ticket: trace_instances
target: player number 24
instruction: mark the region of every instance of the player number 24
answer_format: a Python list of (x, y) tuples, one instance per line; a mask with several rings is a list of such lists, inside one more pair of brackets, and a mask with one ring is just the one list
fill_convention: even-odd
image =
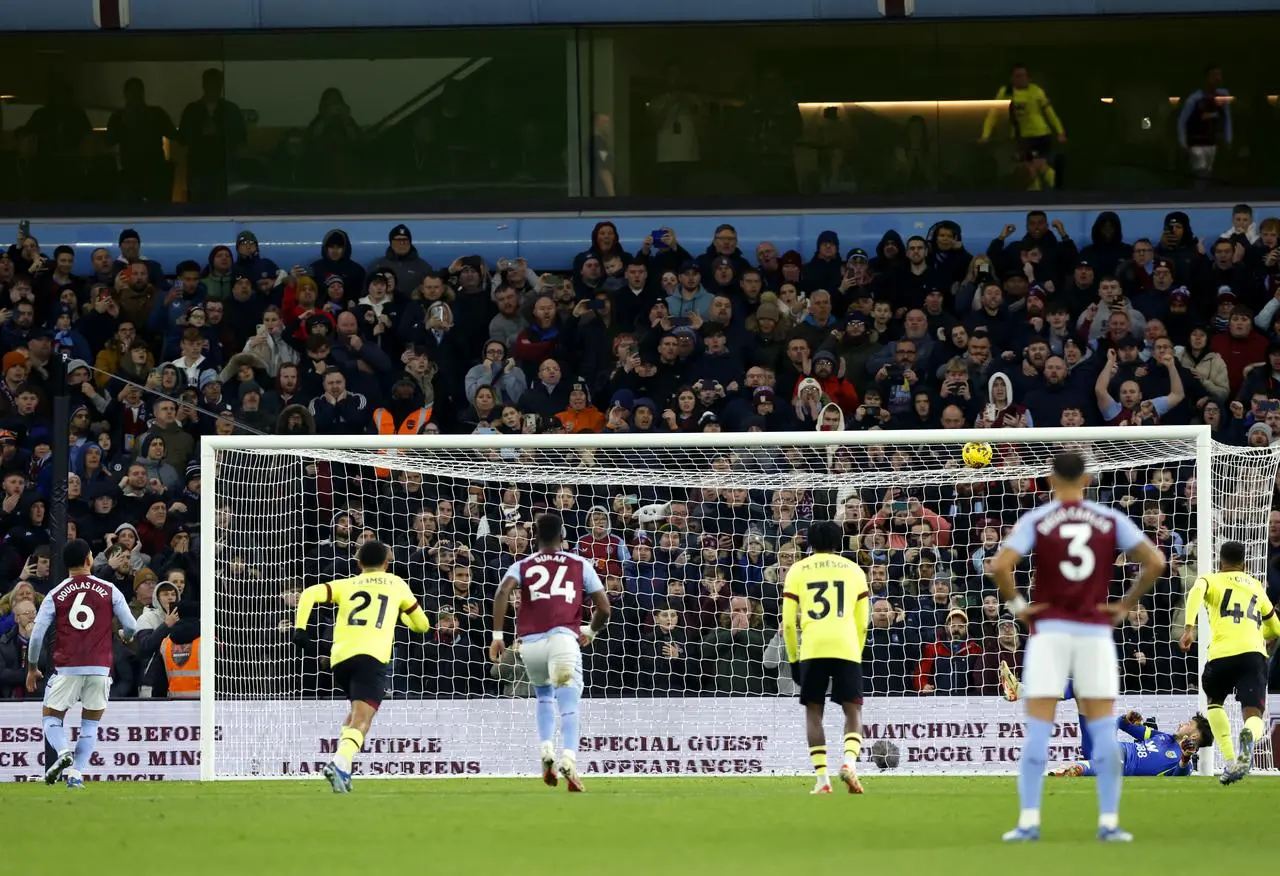
[(529, 568), (526, 573), (531, 580), (528, 585), (530, 600), (535, 601), (549, 599), (556, 596), (563, 597), (566, 602), (572, 602), (575, 595), (574, 587), (565, 580), (569, 570), (567, 566), (562, 565), (557, 568), (553, 577), (545, 566), (535, 565)]
[[(352, 594), (353, 606), (348, 616), (347, 622), (349, 626), (364, 626), (368, 623), (367, 619), (359, 616), (371, 605), (373, 598), (368, 591), (358, 591)], [(379, 602), (379, 611), (374, 625), (376, 629), (381, 629), (385, 619), (389, 603), (388, 597), (384, 594), (379, 594), (377, 598)]]
[(1258, 595), (1253, 595), (1246, 609), (1242, 610), (1240, 602), (1232, 600), (1233, 588), (1229, 588), (1224, 592), (1220, 608), (1220, 615), (1224, 617), (1231, 617), (1236, 624), (1241, 623), (1242, 619), (1247, 617), (1250, 621), (1254, 621), (1260, 628), (1263, 619), (1257, 611)]

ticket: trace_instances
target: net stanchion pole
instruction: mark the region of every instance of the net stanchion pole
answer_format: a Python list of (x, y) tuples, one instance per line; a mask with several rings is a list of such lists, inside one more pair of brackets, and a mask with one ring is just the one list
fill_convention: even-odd
[[(1206, 431), (1196, 438), (1197, 509), (1196, 556), (1196, 578), (1213, 572), (1216, 547), (1213, 541), (1216, 491), (1213, 479), (1213, 449), (1210, 434)], [(1183, 623), (1196, 626), (1197, 679), (1196, 684), (1200, 714), (1206, 713), (1208, 703), (1200, 678), (1207, 660), (1208, 646), (1211, 636), (1206, 613), (1203, 606), (1196, 618), (1186, 617)], [(1214, 772), (1216, 752), (1213, 746), (1209, 746), (1199, 752), (1198, 771), (1200, 775), (1212, 776)]]
[(220, 585), (216, 573), (216, 548), (220, 535), (216, 529), (216, 508), (218, 489), (217, 451), (209, 442), (201, 442), (201, 501), (200, 510), (201, 548), (199, 560), (201, 584), (201, 628), (200, 651), (201, 655), (200, 696), (200, 780), (209, 782), (216, 777), (216, 734), (215, 695), (217, 647), (215, 632), (215, 607), (217, 591)]

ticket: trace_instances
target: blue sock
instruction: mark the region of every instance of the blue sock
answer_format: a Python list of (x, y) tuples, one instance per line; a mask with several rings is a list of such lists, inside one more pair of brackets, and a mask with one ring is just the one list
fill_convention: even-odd
[(1082, 760), (1092, 760), (1093, 737), (1088, 723), (1082, 715), (1078, 718), (1081, 737)]
[(555, 706), (552, 685), (534, 687), (536, 698), (536, 717), (540, 744), (553, 741), (555, 729)]
[(578, 726), (579, 726), (578, 709), (580, 698), (580, 692), (575, 685), (555, 688), (555, 698), (558, 705), (561, 723), (561, 730), (564, 749), (576, 755), (579, 743)]
[[(1020, 761), (1018, 782), (1020, 805), (1023, 814), (1020, 818), (1019, 826), (1024, 827), (1038, 826), (1038, 813), (1041, 803), (1044, 777), (1047, 766), (1048, 748), (1054, 727), (1053, 722), (1028, 717), (1026, 724), (1026, 733)], [(1029, 823), (1023, 822), (1031, 812), (1037, 813), (1036, 818)]]
[(81, 773), (88, 771), (90, 767), (90, 760), (96, 745), (96, 737), (99, 724), (99, 720), (89, 719), (81, 719), (80, 732), (75, 748), (74, 759), (74, 768)]
[(60, 754), (67, 749), (66, 735), (62, 718), (55, 716), (43, 716), (43, 727), (45, 739), (52, 746), (56, 753)]
[(1091, 762), (1097, 775), (1097, 790), (1100, 824), (1109, 827), (1116, 826), (1123, 776), (1123, 765), (1120, 746), (1115, 737), (1115, 720), (1108, 717), (1089, 722), (1089, 732), (1093, 735), (1094, 741)]

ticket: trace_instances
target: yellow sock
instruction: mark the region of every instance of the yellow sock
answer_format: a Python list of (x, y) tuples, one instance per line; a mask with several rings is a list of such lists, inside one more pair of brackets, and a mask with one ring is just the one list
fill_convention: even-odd
[(828, 779), (827, 766), (827, 753), (825, 744), (818, 746), (812, 746), (809, 751), (812, 764), (816, 775), (819, 780), (824, 782)]
[(364, 740), (364, 734), (359, 730), (348, 727), (343, 727), (335, 759), (336, 764), (345, 771), (349, 771), (354, 758), (362, 748)]
[(1265, 733), (1265, 727), (1261, 716), (1253, 716), (1244, 721), (1244, 728), (1250, 731), (1256, 744), (1262, 741)]
[(860, 755), (862, 744), (862, 738), (861, 733), (847, 733), (844, 738), (844, 742), (845, 762), (851, 766), (855, 765)]
[(1214, 735), (1218, 748), (1226, 762), (1234, 762), (1235, 754), (1230, 725), (1224, 709), (1221, 705), (1209, 705), (1206, 711), (1206, 716)]

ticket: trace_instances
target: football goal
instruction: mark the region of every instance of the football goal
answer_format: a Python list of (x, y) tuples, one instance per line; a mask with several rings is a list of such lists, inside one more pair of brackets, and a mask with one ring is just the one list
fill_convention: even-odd
[[(815, 519), (843, 525), (847, 552), (865, 568), (872, 585), (872, 624), (865, 658), (864, 771), (935, 774), (1015, 772), (1022, 709), (1001, 683), (1001, 664), (1018, 669), (1026, 631), (1004, 620), (987, 565), (1017, 516), (1048, 499), (1046, 474), (1055, 453), (1076, 448), (1089, 460), (1092, 499), (1124, 510), (1169, 557), (1168, 572), (1115, 634), (1122, 677), (1121, 711), (1135, 709), (1168, 731), (1204, 706), (1198, 682), (1206, 636), (1187, 654), (1179, 648), (1184, 595), (1227, 538), (1247, 544), (1250, 573), (1265, 577), (1268, 518), (1277, 484), (1275, 452), (1215, 444), (1206, 427), (1115, 428), (699, 434), (387, 436), (227, 436), (202, 440), (201, 776), (205, 779), (300, 777), (316, 774), (336, 750), (335, 730), (344, 711), (323, 653), (302, 656), (289, 643), (296, 602), (302, 587), (356, 573), (354, 553), (366, 539), (379, 538), (393, 549), (392, 570), (407, 580), (433, 623), (429, 635), (399, 630), (387, 678), (388, 695), (357, 766), (359, 776), (521, 776), (539, 772), (532, 693), (515, 648), (496, 664), (487, 659), (492, 597), (507, 566), (530, 551), (530, 522), (544, 510), (562, 515), (567, 547), (593, 560), (614, 607), (612, 623), (586, 650), (580, 769), (584, 775), (801, 775), (810, 772), (803, 728), (778, 630), (779, 596), (787, 568), (805, 553), (805, 529)], [(1080, 758), (1075, 707), (1060, 706), (1050, 765)], [(961, 449), (970, 441), (991, 444), (990, 465), (966, 466)], [(1136, 571), (1119, 557), (1112, 591), (1118, 595)], [(324, 644), (333, 618), (321, 608), (313, 633)], [(1256, 752), (1258, 768), (1275, 768), (1269, 743)], [(1199, 769), (1213, 770), (1213, 752), (1202, 751)], [(1024, 567), (1017, 579), (1027, 589), (1034, 572)]]

